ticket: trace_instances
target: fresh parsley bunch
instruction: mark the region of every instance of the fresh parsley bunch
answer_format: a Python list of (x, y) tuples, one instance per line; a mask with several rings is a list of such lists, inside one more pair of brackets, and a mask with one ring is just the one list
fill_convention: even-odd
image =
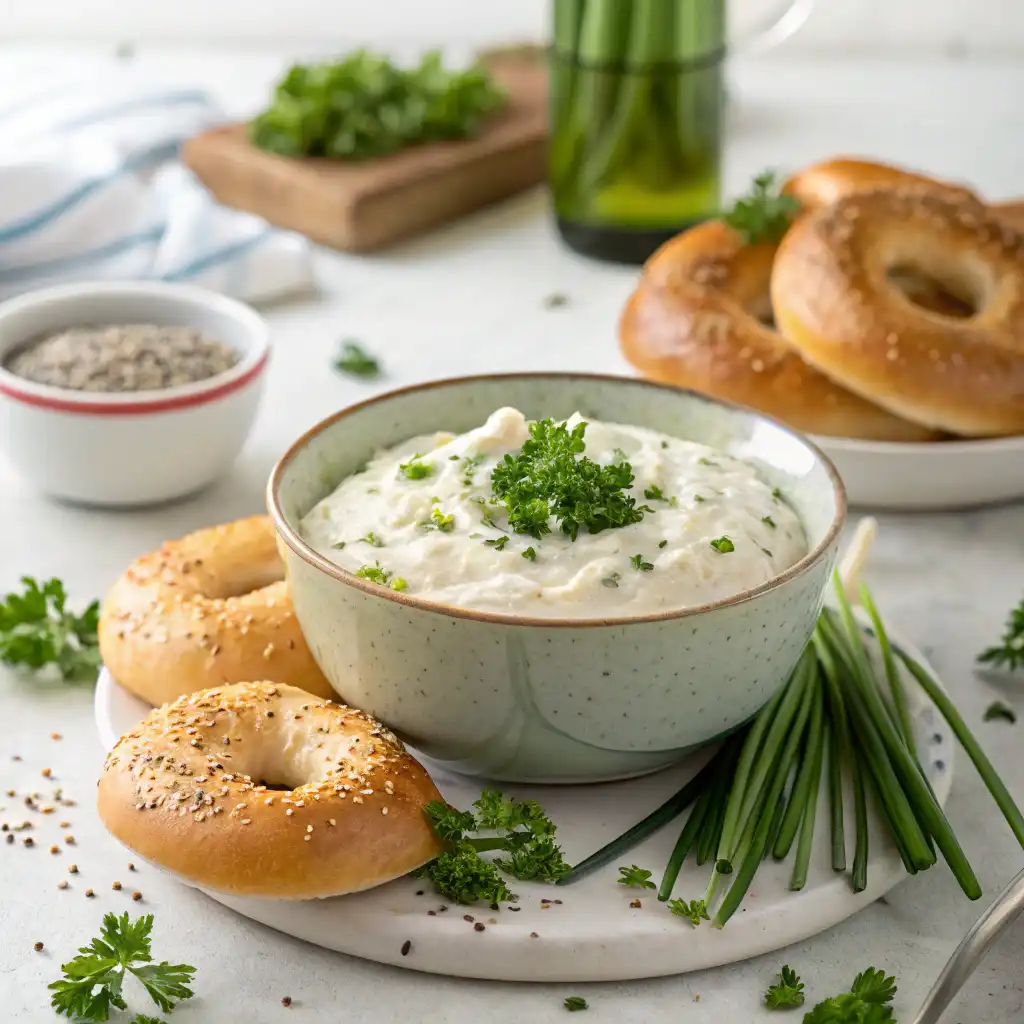
[(770, 1009), (782, 1009), (795, 1008), (803, 1005), (805, 1000), (804, 991), (804, 985), (794, 970), (785, 964), (780, 970), (779, 981), (769, 986), (764, 998), (765, 1005)]
[(763, 172), (754, 178), (750, 192), (738, 199), (730, 209), (723, 214), (722, 220), (739, 233), (745, 244), (776, 243), (780, 241), (801, 208), (799, 202), (795, 197), (779, 193), (775, 173), (769, 170)]
[(0, 602), (0, 661), (7, 665), (23, 667), (35, 671), (52, 664), (66, 681), (95, 677), (100, 663), (97, 632), (99, 604), (93, 601), (80, 616), (66, 610), (66, 595), (63, 583), (55, 578), (41, 583), (28, 575), (21, 579), (24, 592), (7, 594)]
[(359, 50), (335, 62), (293, 66), (277, 86), (271, 104), (249, 124), (250, 140), (259, 148), (290, 157), (314, 156), (353, 160), (364, 160), (388, 155), (410, 145), (468, 138), (478, 133), (482, 120), (502, 107), (507, 99), (486, 69), (478, 65), (458, 72), (444, 68), (439, 52), (426, 53), (419, 65), (410, 69), (400, 68), (383, 56)]
[(575, 541), (581, 529), (593, 533), (641, 521), (645, 513), (654, 513), (647, 505), (636, 507), (636, 501), (628, 492), (634, 480), (632, 468), (624, 459), (604, 467), (584, 454), (587, 423), (583, 420), (570, 430), (565, 422), (555, 424), (550, 418), (529, 423), (529, 437), (518, 454), (507, 454), (491, 473), (492, 492), (505, 504), (511, 529), (539, 539), (551, 531), (549, 519), (553, 516), (562, 532)]
[[(108, 1020), (111, 1008), (127, 1009), (122, 989), (126, 974), (130, 973), (141, 983), (161, 1011), (170, 1012), (176, 1003), (193, 995), (189, 986), (196, 969), (185, 964), (152, 963), (151, 946), (153, 915), (145, 915), (132, 922), (127, 912), (119, 917), (111, 913), (104, 915), (100, 937), (79, 950), (79, 955), (62, 966), (63, 978), (50, 984), (52, 1009), (77, 1021), (104, 1022)], [(138, 1017), (137, 1021), (152, 1021), (154, 1018)]]
[[(555, 839), (556, 828), (536, 801), (506, 799), (499, 791), (485, 790), (473, 805), (476, 811), (460, 811), (441, 801), (433, 801), (424, 809), (429, 823), (447, 849), (418, 872), (419, 876), (429, 878), (442, 895), (463, 905), (483, 901), (495, 907), (502, 902), (513, 902), (516, 898), (509, 890), (497, 868), (518, 879), (554, 882), (569, 870)], [(503, 855), (490, 862), (483, 859), (480, 853), (499, 850)], [(470, 835), (480, 831), (493, 834), (485, 836)]]

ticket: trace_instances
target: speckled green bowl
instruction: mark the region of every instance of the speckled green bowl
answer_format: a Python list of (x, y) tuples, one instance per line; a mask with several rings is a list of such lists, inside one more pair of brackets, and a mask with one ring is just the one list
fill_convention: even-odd
[[(832, 465), (810, 442), (760, 414), (686, 391), (632, 379), (570, 374), (515, 374), (440, 381), (392, 392), (344, 410), (314, 427), (288, 450), (269, 479), (268, 497), (299, 621), (322, 670), (346, 702), (374, 714), (425, 755), (457, 771), (511, 781), (573, 783), (628, 777), (666, 766), (688, 750), (732, 730), (753, 715), (786, 681), (812, 631), (835, 557), (846, 505), (843, 487)], [(532, 418), (584, 416), (646, 427), (713, 446), (756, 465), (771, 484), (779, 486), (804, 523), (811, 553), (777, 578), (726, 600), (682, 610), (621, 619), (548, 620), (459, 609), (377, 586), (333, 565), (304, 542), (297, 529), (301, 517), (374, 452), (419, 434), (443, 430), (462, 432), (481, 424), (495, 408), (513, 405)]]

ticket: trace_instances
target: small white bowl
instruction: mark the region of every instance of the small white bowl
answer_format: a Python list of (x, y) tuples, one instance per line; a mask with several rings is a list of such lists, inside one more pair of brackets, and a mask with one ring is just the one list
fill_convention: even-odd
[[(0, 447), (19, 472), (47, 495), (83, 504), (124, 507), (158, 503), (194, 493), (221, 476), (239, 454), (256, 415), (269, 356), (269, 329), (262, 317), (243, 303), (199, 288), (158, 282), (72, 284), (38, 290), (0, 304)], [(122, 393), (84, 392), (33, 383), (3, 368), (11, 351), (43, 335), (73, 327), (130, 323), (189, 326), (235, 349), (241, 358), (230, 370), (198, 383), (165, 389)]]

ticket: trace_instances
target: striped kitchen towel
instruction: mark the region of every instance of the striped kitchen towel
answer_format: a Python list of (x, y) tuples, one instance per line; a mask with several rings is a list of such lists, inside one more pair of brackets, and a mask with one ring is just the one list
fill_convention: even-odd
[(190, 282), (252, 301), (269, 300), (308, 290), (314, 285), (309, 241), (298, 235), (275, 229), (257, 217), (219, 206), (177, 158), (179, 145), (190, 136), (226, 120), (216, 104), (201, 90), (156, 86), (126, 71), (102, 73), (82, 82), (50, 75), (41, 81), (21, 75), (7, 81), (0, 73), (0, 298), (62, 281), (135, 278)]

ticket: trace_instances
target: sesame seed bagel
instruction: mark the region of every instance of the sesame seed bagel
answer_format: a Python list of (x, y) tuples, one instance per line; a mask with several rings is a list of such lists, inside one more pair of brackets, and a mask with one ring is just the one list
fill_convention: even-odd
[(270, 517), (258, 516), (192, 533), (136, 560), (113, 586), (102, 605), (99, 626), (99, 645), (103, 662), (119, 683), (155, 707), (202, 688), (263, 678), (300, 687), (324, 698), (334, 693), (312, 657), (296, 619)]
[[(1024, 237), (976, 205), (959, 203), (925, 192), (881, 191), (848, 197), (800, 217), (785, 236), (776, 255), (771, 278), (771, 299), (780, 332), (801, 356), (832, 380), (895, 414), (931, 428), (969, 436), (989, 436), (1024, 432)], [(905, 268), (935, 281), (975, 311), (971, 317), (957, 318), (933, 312), (912, 303), (891, 280), (892, 273)]]
[(107, 756), (98, 789), (98, 810), (106, 829), (131, 850), (202, 888), (239, 895), (295, 899), (326, 897), (367, 889), (408, 873), (436, 856), (441, 850), (423, 812), (428, 803), (441, 797), (427, 773), (391, 732), (364, 713), (285, 685), (257, 681), (204, 690), (151, 711), (135, 730), (122, 737)]
[(893, 165), (856, 158), (837, 157), (811, 165), (789, 178), (782, 188), (783, 193), (794, 196), (806, 208), (816, 208), (855, 194), (878, 190), (895, 189), (906, 191), (923, 191), (939, 195), (954, 201), (981, 203), (977, 195), (966, 186), (934, 178)]
[(935, 432), (904, 420), (839, 386), (806, 363), (771, 327), (770, 282), (776, 244), (745, 244), (738, 233), (721, 221), (710, 221), (691, 229), (662, 246), (648, 261), (640, 284), (628, 302), (620, 322), (620, 344), (627, 359), (649, 378), (688, 388), (759, 409), (800, 430), (816, 434), (891, 441), (920, 441), (934, 438)]

